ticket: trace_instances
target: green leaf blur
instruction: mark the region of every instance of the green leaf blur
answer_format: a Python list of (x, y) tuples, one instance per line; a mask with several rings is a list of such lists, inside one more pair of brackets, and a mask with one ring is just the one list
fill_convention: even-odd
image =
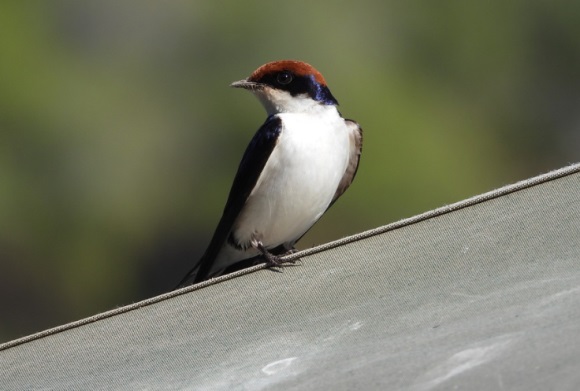
[(170, 289), (204, 250), (218, 220), (240, 158), (250, 138), (266, 117), (252, 94), (227, 88), (230, 82), (248, 76), (259, 64), (278, 59), (298, 59), (309, 62), (324, 74), (344, 116), (358, 121), (364, 129), (364, 149), (358, 176), (350, 189), (299, 244), (300, 249), (379, 226), (580, 160), (580, 3), (559, 1), (360, 1), (356, 2), (154, 1), (5, 1), (0, 7), (0, 342), (158, 294)]

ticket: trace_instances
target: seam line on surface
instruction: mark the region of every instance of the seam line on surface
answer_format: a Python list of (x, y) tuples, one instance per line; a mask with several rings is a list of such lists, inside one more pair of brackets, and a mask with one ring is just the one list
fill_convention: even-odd
[[(408, 218), (334, 241), (297, 252), (281, 259), (285, 261), (290, 261), (322, 252), (331, 249), (391, 231), (487, 201), (512, 193), (580, 172), (580, 162), (560, 169), (509, 185), (491, 191)], [(139, 309), (157, 303), (212, 285), (269, 267), (263, 263), (212, 279), (131, 304), (104, 312), (76, 321), (52, 328), (17, 339), (0, 344), (1, 351), (39, 339), (124, 313)]]

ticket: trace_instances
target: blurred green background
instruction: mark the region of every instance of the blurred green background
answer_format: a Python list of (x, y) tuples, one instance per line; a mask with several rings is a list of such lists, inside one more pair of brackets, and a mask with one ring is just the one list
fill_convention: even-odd
[(363, 0), (355, 2), (157, 1), (3, 1), (0, 10), (0, 342), (159, 294), (174, 286), (205, 248), (220, 216), (236, 167), (249, 139), (265, 119), (265, 113), (251, 93), (227, 88), (230, 82), (246, 77), (259, 65), (276, 59), (299, 59), (309, 62), (324, 74), (346, 117), (356, 119), (365, 130), (362, 162), (354, 185), (297, 247), (303, 248), (376, 227), (580, 160), (580, 1), (395, 1)]

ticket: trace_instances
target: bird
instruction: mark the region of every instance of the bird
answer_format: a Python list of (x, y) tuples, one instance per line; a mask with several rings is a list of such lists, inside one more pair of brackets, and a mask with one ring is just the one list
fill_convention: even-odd
[(353, 120), (343, 118), (337, 108), (338, 104), (321, 73), (308, 63), (294, 60), (281, 60), (267, 63), (256, 69), (248, 78), (231, 83), (231, 87), (248, 90), (256, 96), (266, 110), (267, 118), (252, 138), (243, 155), (236, 174), (221, 218), (206, 251), (178, 285), (176, 289), (228, 273), (241, 264), (265, 262), (272, 266), (280, 266), (281, 257), (295, 251), (294, 244), (307, 232), (350, 186), (357, 172), (362, 150), (362, 128)]

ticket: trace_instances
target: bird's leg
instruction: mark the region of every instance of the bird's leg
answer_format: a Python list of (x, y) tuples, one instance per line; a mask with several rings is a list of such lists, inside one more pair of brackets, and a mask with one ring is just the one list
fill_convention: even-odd
[(251, 245), (262, 253), (262, 256), (266, 259), (268, 264), (271, 266), (280, 266), (285, 262), (280, 259), (280, 257), (273, 254), (268, 251), (260, 240), (252, 240)]
[(252, 247), (258, 250), (265, 259), (267, 264), (271, 267), (279, 267), (286, 263), (294, 264), (301, 259), (295, 259), (285, 260), (281, 258), (292, 254), (298, 251), (293, 247), (289, 248), (280, 246), (276, 247), (273, 251), (279, 253), (285, 250), (281, 255), (276, 255), (266, 249), (266, 248), (261, 241), (257, 239), (254, 239), (250, 241)]

